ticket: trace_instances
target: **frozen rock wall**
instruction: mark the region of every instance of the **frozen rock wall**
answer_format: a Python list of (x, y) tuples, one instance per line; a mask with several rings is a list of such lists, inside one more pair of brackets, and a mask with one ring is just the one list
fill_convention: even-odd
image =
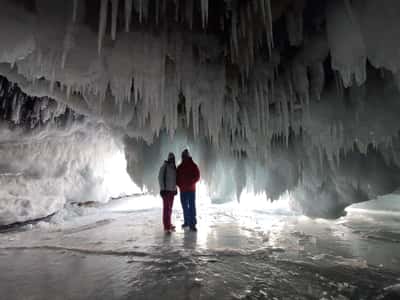
[(65, 105), (46, 98), (33, 98), (21, 93), (19, 89), (3, 78), (0, 78), (0, 215), (0, 225), (29, 220), (44, 217), (61, 209), (66, 202), (76, 202), (95, 201), (106, 202), (112, 197), (116, 197), (130, 192), (132, 186), (116, 185), (123, 182), (129, 184), (123, 146), (105, 125), (91, 121), (81, 115), (75, 113)]

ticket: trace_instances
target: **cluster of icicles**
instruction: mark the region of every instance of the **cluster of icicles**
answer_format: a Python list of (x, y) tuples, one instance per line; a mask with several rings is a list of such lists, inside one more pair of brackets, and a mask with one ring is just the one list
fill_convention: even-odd
[[(273, 46), (272, 13), (271, 10), (271, 0), (256, 0), (247, 2), (243, 10), (238, 12), (236, 8), (232, 8), (232, 0), (224, 0), (226, 4), (227, 9), (231, 10), (232, 14), (230, 30), (232, 31), (232, 46), (238, 56), (238, 41), (240, 37), (247, 36), (247, 34), (254, 35), (249, 29), (253, 29), (254, 19), (255, 16), (261, 16), (267, 38), (270, 51)], [(100, 0), (101, 2), (99, 21), (98, 46), (99, 54), (101, 51), (103, 42), (106, 31), (109, 13), (109, 3), (111, 3), (111, 37), (114, 41), (117, 36), (117, 29), (119, 6), (123, 4), (124, 14), (125, 31), (129, 33), (131, 25), (133, 9), (139, 17), (139, 23), (146, 22), (149, 15), (150, 0)], [(201, 19), (204, 30), (207, 26), (209, 14), (209, 0), (187, 0), (182, 3), (178, 0), (174, 0), (176, 15), (175, 17), (178, 21), (182, 17), (192, 30), (193, 27), (197, 2), (200, 2)], [(158, 23), (161, 15), (166, 15), (167, 0), (155, 1), (155, 22)], [(76, 22), (80, 0), (74, 0), (73, 17), (73, 22)], [(257, 42), (256, 37), (249, 36), (248, 41), (250, 46)], [(223, 19), (221, 20), (221, 29), (225, 31)], [(250, 52), (254, 52), (254, 47), (251, 47)]]
[[(139, 23), (148, 21), (150, 1), (142, 0), (132, 1), (100, 0), (98, 34), (97, 38), (82, 19), (83, 11), (88, 9), (83, 1), (78, 0), (58, 6), (53, 1), (36, 0), (37, 14), (21, 11), (12, 1), (2, 0), (1, 27), (0, 38), (5, 42), (0, 49), (0, 62), (9, 63), (18, 75), (15, 79), (25, 92), (34, 96), (48, 96), (69, 105), (79, 113), (87, 113), (88, 108), (94, 115), (105, 116), (111, 111), (116, 112), (118, 125), (128, 128), (149, 128), (156, 135), (164, 128), (172, 135), (180, 125), (177, 109), (181, 94), (185, 97), (186, 125), (192, 127), (195, 135), (209, 136), (216, 145), (232, 140), (241, 145), (241, 140), (250, 138), (258, 128), (264, 137), (269, 129), (269, 98), (274, 98), (274, 69), (279, 63), (279, 54), (273, 55), (271, 0), (261, 0), (247, 3), (243, 14), (232, 8), (232, 40), (231, 61), (244, 68), (247, 78), (254, 77), (258, 83), (249, 89), (252, 93), (245, 92), (238, 73), (229, 82), (224, 58), (226, 49), (214, 35), (192, 28), (199, 3), (194, 0), (184, 1), (184, 8), (179, 8), (180, 1), (175, 1), (177, 14), (187, 26), (178, 26), (172, 30), (155, 33)], [(276, 57), (275, 61), (268, 64), (262, 62), (256, 67), (256, 51), (266, 35), (270, 57)], [(201, 25), (206, 28), (208, 20), (208, 0), (201, 0)], [(252, 124), (252, 105), (248, 106), (253, 96), (257, 99), (257, 124)], [(289, 120), (288, 108), (282, 100), (281, 128), (288, 127), (282, 123)], [(154, 1), (160, 5), (156, 9), (156, 21), (165, 13), (166, 1)], [(124, 5), (125, 31), (118, 30), (118, 17), (122, 14), (120, 5)], [(254, 27), (252, 21), (257, 16), (265, 28), (261, 31)], [(132, 16), (138, 16), (138, 29), (132, 30)], [(111, 40), (104, 33), (111, 28)], [(14, 77), (3, 70), (3, 76)], [(226, 7), (232, 6), (231, 1), (226, 1)], [(13, 33), (5, 32), (4, 28), (10, 28)], [(110, 106), (113, 102), (118, 109)], [(194, 54), (193, 46), (198, 50)], [(227, 141), (219, 143), (221, 138)]]
[[(11, 123), (13, 125), (25, 125), (32, 128), (49, 123), (55, 123), (58, 118), (65, 115), (68, 110), (67, 105), (61, 102), (57, 102), (46, 97), (47, 98), (36, 99), (28, 96), (20, 91), (20, 89), (15, 85), (10, 83), (4, 78), (0, 78), (0, 118)], [(71, 124), (73, 122), (74, 115), (69, 113), (68, 117)]]
[[(386, 0), (379, 11), (374, 0), (363, 1), (329, 0), (326, 16), (326, 31), (305, 35), (303, 31), (303, 12), (307, 1), (294, 1), (288, 10), (277, 14), (274, 0), (240, 1), (224, 0), (226, 14), (222, 16), (219, 30), (229, 36), (229, 43), (225, 46), (216, 35), (208, 33), (211, 0), (166, 1), (138, 0), (99, 0), (98, 32), (94, 33), (83, 18), (90, 9), (83, 0), (66, 1), (35, 0), (37, 11), (33, 13), (26, 11), (12, 0), (0, 0), (1, 7), (0, 16), (0, 63), (7, 63), (14, 68), (4, 71), (5, 66), (0, 64), (0, 72), (19, 84), (26, 93), (35, 96), (48, 96), (67, 104), (79, 113), (90, 113), (106, 120), (112, 114), (112, 120), (127, 130), (141, 128), (157, 134), (164, 128), (172, 135), (181, 126), (177, 108), (180, 100), (185, 99), (185, 116), (182, 121), (197, 135), (208, 136), (218, 147), (266, 153), (273, 134), (289, 135), (289, 128), (305, 127), (311, 99), (320, 99), (325, 83), (324, 64), (330, 50), (332, 58), (332, 68), (339, 73), (344, 86), (363, 83), (366, 77), (365, 66), (367, 57), (376, 68), (387, 68), (397, 75), (400, 63), (397, 40), (389, 37), (398, 36), (397, 21), (389, 11), (399, 9), (399, 2)], [(286, 18), (289, 42), (299, 50), (291, 61), (280, 58), (279, 50), (274, 46), (273, 21), (283, 14)], [(175, 26), (160, 24), (167, 17), (166, 5), (175, 5)], [(382, 43), (376, 43), (378, 33), (383, 32), (386, 27)]]

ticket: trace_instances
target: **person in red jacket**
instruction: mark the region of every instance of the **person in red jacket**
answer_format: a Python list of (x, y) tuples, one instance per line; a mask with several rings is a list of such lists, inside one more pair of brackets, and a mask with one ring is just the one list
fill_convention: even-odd
[(200, 172), (198, 167), (193, 161), (188, 150), (186, 148), (182, 153), (182, 160), (181, 164), (177, 167), (177, 184), (180, 190), (180, 195), (184, 218), (184, 223), (181, 228), (189, 227), (191, 231), (197, 231), (196, 226), (197, 222), (196, 217), (196, 207), (195, 203), (196, 185), (200, 178)]

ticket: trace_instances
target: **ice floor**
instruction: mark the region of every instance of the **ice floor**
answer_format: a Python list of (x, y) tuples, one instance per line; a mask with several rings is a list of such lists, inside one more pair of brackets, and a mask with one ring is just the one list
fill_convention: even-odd
[[(42, 223), (6, 233), (0, 234), (0, 299), (236, 299), (400, 299), (398, 293), (400, 281), (400, 215), (396, 213), (374, 212), (358, 208), (350, 211), (347, 217), (334, 221), (312, 220), (305, 217), (292, 215), (285, 205), (271, 206), (228, 204), (219, 205), (199, 204), (199, 233), (185, 232), (179, 229), (172, 235), (166, 236), (161, 229), (159, 200), (145, 196), (116, 201), (104, 207), (69, 210), (55, 217), (52, 223)], [(175, 225), (181, 225), (181, 214), (176, 201), (174, 215)]]

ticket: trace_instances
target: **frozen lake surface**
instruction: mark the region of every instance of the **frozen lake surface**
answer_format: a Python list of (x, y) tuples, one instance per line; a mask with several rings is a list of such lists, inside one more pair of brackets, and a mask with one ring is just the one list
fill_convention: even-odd
[[(161, 216), (158, 201), (146, 196), (115, 201), (101, 208), (77, 209), (55, 217), (52, 223), (43, 223), (0, 234), (0, 281), (1, 299), (222, 299), (400, 299), (398, 292), (400, 281), (400, 214), (355, 207), (348, 216), (334, 221), (314, 220), (301, 216), (292, 215), (285, 207), (244, 206), (239, 204), (199, 205), (199, 224), (197, 233), (183, 231), (179, 228), (170, 236), (164, 234), (161, 227)], [(178, 228), (181, 223), (181, 213), (176, 200), (174, 215), (174, 221)]]

